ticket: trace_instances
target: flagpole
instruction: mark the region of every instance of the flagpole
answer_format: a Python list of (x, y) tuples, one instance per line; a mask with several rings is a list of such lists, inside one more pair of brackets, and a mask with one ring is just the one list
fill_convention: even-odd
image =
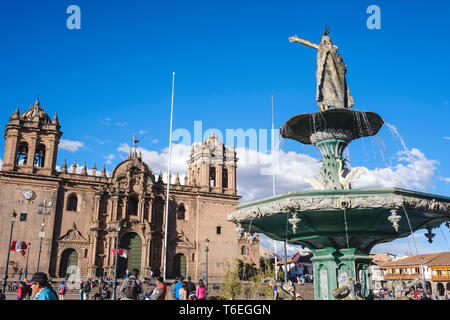
[(174, 82), (175, 72), (173, 72), (172, 91), (171, 105), (170, 124), (169, 143), (168, 166), (168, 177), (167, 181), (166, 200), (165, 224), (165, 231), (164, 235), (165, 239), (164, 244), (164, 254), (163, 275), (163, 279), (165, 283), (166, 281), (167, 259), (167, 250), (168, 230), (168, 226), (169, 200), (170, 180), (171, 158), (172, 136), (173, 111), (174, 97)]
[[(274, 149), (275, 142), (273, 141), (275, 140), (274, 133), (274, 108), (273, 97), (273, 93), (271, 97), (272, 107), (272, 122), (271, 141), (272, 161), (272, 186), (273, 196), (277, 195), (276, 194), (275, 183), (275, 168), (274, 163), (275, 165), (274, 156), (275, 156)], [(278, 259), (277, 261), (277, 257), (275, 254), (275, 279), (277, 280), (277, 265)], [(277, 253), (277, 242), (278, 241), (274, 240), (275, 249), (275, 253)]]

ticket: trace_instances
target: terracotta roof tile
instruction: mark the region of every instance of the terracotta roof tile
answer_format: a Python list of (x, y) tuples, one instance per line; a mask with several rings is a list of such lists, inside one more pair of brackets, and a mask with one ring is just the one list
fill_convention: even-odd
[(383, 267), (404, 266), (413, 265), (417, 265), (421, 263), (421, 258), (423, 258), (424, 264), (429, 266), (438, 265), (446, 265), (446, 264), (450, 265), (450, 252), (442, 252), (440, 253), (436, 253), (416, 255), (402, 259), (385, 263), (379, 265)]

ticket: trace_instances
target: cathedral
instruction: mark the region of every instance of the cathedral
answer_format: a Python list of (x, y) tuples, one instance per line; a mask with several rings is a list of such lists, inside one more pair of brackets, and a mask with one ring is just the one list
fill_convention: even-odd
[[(57, 278), (65, 278), (74, 273), (83, 279), (104, 276), (113, 276), (115, 261), (113, 251), (116, 247), (129, 250), (127, 257), (118, 256), (117, 271), (119, 277), (123, 277), (126, 270), (139, 269), (142, 277), (161, 274), (164, 269), (164, 252), (166, 252), (166, 277), (170, 279), (178, 275), (191, 276), (193, 280), (202, 278), (208, 267), (208, 281), (222, 281), (224, 274), (224, 264), (227, 258), (231, 263), (236, 257), (250, 264), (259, 265), (259, 238), (252, 243), (237, 233), (234, 224), (226, 220), (227, 215), (236, 209), (240, 197), (236, 189), (236, 177), (237, 157), (234, 147), (227, 147), (213, 134), (203, 142), (194, 144), (189, 158), (187, 174), (181, 183), (179, 176), (169, 178), (170, 184), (168, 222), (165, 214), (167, 183), (163, 182), (161, 174), (156, 177), (150, 166), (144, 162), (136, 146), (131, 150), (127, 159), (116, 166), (109, 177), (104, 166), (98, 171), (94, 163), (89, 171), (85, 162), (80, 170), (76, 162), (68, 168), (65, 160), (60, 169), (57, 165), (58, 146), (62, 133), (57, 113), (51, 120), (38, 101), (21, 114), (18, 107), (11, 116), (4, 132), (5, 144), (3, 163), (0, 174), (0, 270), (4, 270), (11, 227), (10, 216), (13, 211), (17, 214), (13, 226), (12, 240), (28, 242), (26, 257), (11, 251), (8, 273), (9, 278), (16, 278), (19, 271), (28, 267), (28, 275), (38, 270)], [(167, 236), (167, 251), (165, 247)]]

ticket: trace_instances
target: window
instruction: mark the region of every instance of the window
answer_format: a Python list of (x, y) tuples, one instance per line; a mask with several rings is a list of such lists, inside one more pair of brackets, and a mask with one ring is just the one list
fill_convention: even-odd
[(216, 169), (213, 167), (210, 168), (209, 181), (209, 186), (211, 187), (215, 187), (216, 185)]
[(34, 162), (34, 166), (37, 167), (44, 167), (45, 161), (45, 154), (46, 150), (45, 145), (39, 144), (36, 150)]
[(228, 188), (228, 171), (225, 167), (223, 170), (223, 175), (222, 182), (223, 188)]
[(183, 204), (181, 204), (178, 208), (177, 215), (177, 219), (180, 220), (185, 220), (185, 212), (186, 212), (185, 208)]
[(247, 253), (247, 249), (244, 245), (241, 249), (241, 255), (246, 255)]
[(78, 203), (77, 196), (74, 194), (69, 196), (67, 204), (67, 210), (70, 211), (77, 211), (77, 201)]
[(136, 216), (137, 215), (138, 203), (138, 199), (135, 197), (130, 197), (127, 204), (127, 214), (130, 215)]
[(16, 158), (16, 165), (25, 165), (27, 164), (28, 152), (28, 144), (24, 142), (19, 144), (17, 153)]
[(21, 213), (20, 216), (20, 221), (26, 221), (27, 218), (27, 214), (25, 213)]
[(216, 229), (216, 234), (221, 234), (221, 226), (217, 226)]

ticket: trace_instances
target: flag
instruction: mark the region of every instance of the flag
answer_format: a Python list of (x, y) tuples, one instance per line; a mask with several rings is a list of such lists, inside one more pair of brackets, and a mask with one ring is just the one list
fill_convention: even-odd
[(298, 264), (298, 263), (300, 256), (299, 252), (298, 251), (291, 257), (293, 258), (291, 258), (294, 263), (297, 264)]
[(22, 256), (25, 256), (27, 247), (27, 243), (21, 240), (19, 241), (13, 241), (10, 248), (10, 251), (14, 251), (22, 254)]
[(276, 257), (278, 261), (282, 261), (284, 259), (282, 257), (277, 254), (273, 252), (271, 252), (272, 256)]
[(133, 141), (135, 144), (139, 142), (139, 140), (137, 140), (136, 141), (135, 136), (133, 133)]
[[(124, 249), (120, 248), (118, 250), (118, 255), (119, 257), (128, 258), (128, 249)], [(112, 249), (113, 255), (114, 256), (116, 256), (116, 249)]]

